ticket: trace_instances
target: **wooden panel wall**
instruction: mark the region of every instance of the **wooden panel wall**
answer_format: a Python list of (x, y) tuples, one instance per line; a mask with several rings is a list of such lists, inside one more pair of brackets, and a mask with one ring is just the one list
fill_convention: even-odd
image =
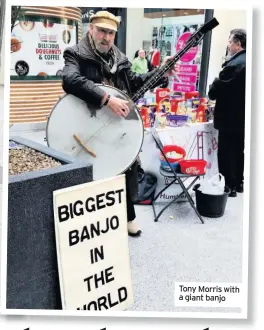
[(11, 81), (10, 90), (10, 124), (21, 123), (46, 122), (51, 110), (55, 104), (58, 100), (59, 96), (64, 93), (61, 86), (61, 81)]

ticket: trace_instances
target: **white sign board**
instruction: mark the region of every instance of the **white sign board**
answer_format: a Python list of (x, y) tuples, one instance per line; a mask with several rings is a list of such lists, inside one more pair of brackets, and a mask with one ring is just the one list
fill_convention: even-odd
[(18, 22), (12, 31), (11, 42), (11, 76), (18, 76), (22, 77), (31, 76), (41, 76), (45, 77), (52, 76), (60, 76), (64, 65), (63, 53), (66, 48), (77, 43), (76, 26), (72, 25), (52, 23), (48, 21), (38, 22), (31, 21), (25, 22)]
[(59, 272), (62, 302), (63, 309), (70, 310), (86, 310), (97, 311), (109, 309), (118, 311), (126, 309), (133, 304), (133, 295), (128, 244), (125, 176), (121, 175), (110, 179), (97, 181), (60, 190), (54, 192), (54, 214)]

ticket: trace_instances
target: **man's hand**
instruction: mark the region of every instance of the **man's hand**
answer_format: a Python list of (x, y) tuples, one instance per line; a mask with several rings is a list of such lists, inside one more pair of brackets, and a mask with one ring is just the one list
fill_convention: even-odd
[[(177, 70), (178, 64), (175, 64), (170, 70), (166, 72), (164, 76), (167, 77), (171, 76), (175, 76), (176, 74), (176, 70), (175, 72), (176, 68)], [(164, 59), (163, 64), (162, 62), (162, 66), (163, 66), (173, 58), (173, 56), (166, 56)]]
[(123, 100), (113, 96), (111, 96), (109, 100), (107, 105), (114, 113), (120, 117), (125, 117), (129, 114), (130, 110), (127, 104), (129, 102), (124, 100)]

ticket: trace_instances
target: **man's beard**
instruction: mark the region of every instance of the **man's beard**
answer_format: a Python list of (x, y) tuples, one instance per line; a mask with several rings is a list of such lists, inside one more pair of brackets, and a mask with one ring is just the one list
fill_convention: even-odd
[(106, 44), (107, 48), (106, 46), (105, 48), (101, 42), (97, 44), (96, 45), (97, 52), (98, 50), (100, 53), (107, 54), (109, 51), (111, 47), (109, 47), (109, 44)]

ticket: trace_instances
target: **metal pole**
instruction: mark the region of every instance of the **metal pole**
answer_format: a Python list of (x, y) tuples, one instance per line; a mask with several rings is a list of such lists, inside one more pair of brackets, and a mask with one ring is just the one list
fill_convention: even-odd
[[(200, 71), (199, 84), (199, 91), (200, 97), (205, 97), (206, 95), (207, 80), (208, 76), (208, 71), (210, 55), (211, 40), (212, 30), (205, 35), (205, 36), (203, 40), (202, 52), (201, 63)], [(205, 10), (205, 22), (203, 23), (206, 23), (213, 18), (214, 10), (209, 9), (211, 10)]]

